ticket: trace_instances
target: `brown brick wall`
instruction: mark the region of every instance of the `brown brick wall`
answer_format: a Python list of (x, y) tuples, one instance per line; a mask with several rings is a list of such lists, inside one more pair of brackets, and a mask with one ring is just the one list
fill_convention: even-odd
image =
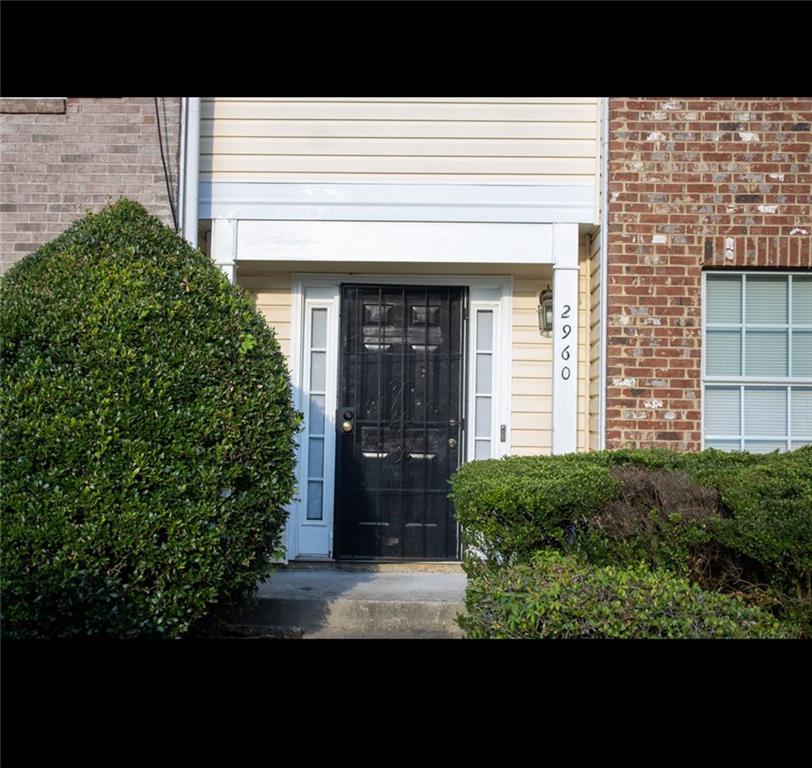
[(812, 269), (812, 98), (746, 98), (618, 97), (609, 101), (609, 157), (606, 442), (607, 448), (660, 446), (681, 450), (698, 450), (701, 446), (701, 275), (703, 267)]
[[(97, 210), (122, 196), (136, 200), (168, 224), (172, 223), (159, 147), (153, 97), (139, 98), (66, 98), (63, 113), (53, 110), (13, 112), (14, 104), (3, 101), (0, 128), (0, 272), (43, 243), (55, 237), (88, 209)], [(177, 199), (179, 120), (180, 97), (159, 99), (162, 129), (165, 115), (169, 141), (165, 151), (174, 185), (173, 198)]]

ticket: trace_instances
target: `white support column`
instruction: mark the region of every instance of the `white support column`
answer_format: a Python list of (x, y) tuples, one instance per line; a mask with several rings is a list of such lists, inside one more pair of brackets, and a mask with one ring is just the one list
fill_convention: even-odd
[(579, 318), (578, 297), (578, 224), (553, 224), (553, 387), (552, 454), (557, 455), (573, 452), (577, 450), (578, 364), (578, 322)]
[(198, 247), (198, 200), (200, 137), (200, 97), (184, 99), (184, 120), (182, 165), (183, 169), (181, 186), (183, 201), (181, 213), (183, 235), (194, 247)]
[(214, 219), (212, 223), (211, 246), (211, 258), (224, 272), (232, 284), (236, 283), (237, 239), (237, 221), (232, 219)]

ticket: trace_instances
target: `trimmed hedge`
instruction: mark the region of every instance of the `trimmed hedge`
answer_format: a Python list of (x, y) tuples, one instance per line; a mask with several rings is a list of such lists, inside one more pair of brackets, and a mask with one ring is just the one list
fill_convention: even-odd
[(292, 406), (287, 368), (274, 335), (241, 290), (234, 287), (211, 261), (138, 205), (124, 199), (99, 214), (89, 214), (60, 236), (14, 266), (1, 280), (2, 382), (0, 389), (2, 500), (2, 624), (6, 637), (134, 636), (179, 637), (213, 616), (225, 616), (243, 603), (269, 571), (269, 557), (279, 548), (286, 515), (284, 507), (294, 493), (294, 436), (300, 421)]
[(527, 457), (469, 463), (452, 478), (452, 497), (469, 554), (485, 558), (485, 562), (506, 564), (527, 561), (540, 549), (549, 548), (578, 554), (596, 566), (646, 564), (652, 568), (665, 568), (707, 589), (733, 591), (744, 589), (799, 625), (807, 635), (812, 635), (812, 445), (792, 452), (762, 455), (713, 451), (680, 454), (663, 450), (604, 451), (556, 457)]
[(652, 571), (643, 565), (627, 568), (589, 566), (572, 557), (552, 551), (539, 552), (528, 562), (505, 567), (480, 566), (476, 578), (471, 578), (466, 594), (467, 614), (458, 620), (469, 638), (513, 638), (517, 639), (556, 638), (786, 638), (792, 635), (768, 613), (744, 603), (741, 598), (705, 591), (682, 578), (664, 571)]
[(583, 454), (551, 457), (507, 457), (503, 459), (464, 463), (451, 478), (451, 493), (456, 515), (462, 527), (464, 547), (496, 562), (511, 562), (546, 546), (563, 544), (567, 530), (576, 519), (589, 516), (619, 493), (620, 483), (610, 475), (609, 467), (593, 461), (583, 461)]

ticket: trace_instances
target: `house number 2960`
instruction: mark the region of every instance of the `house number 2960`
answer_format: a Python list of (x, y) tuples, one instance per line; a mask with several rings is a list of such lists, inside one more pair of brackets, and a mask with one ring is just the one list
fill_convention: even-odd
[[(570, 324), (565, 323), (561, 325), (562, 340), (566, 340), (571, 335), (572, 329)], [(570, 345), (568, 344), (563, 346), (561, 353), (561, 358), (565, 361), (570, 360)], [(571, 370), (568, 365), (563, 365), (561, 369), (561, 379), (568, 380), (571, 375)], [(571, 306), (564, 304), (560, 319), (565, 320), (570, 318), (571, 310)]]

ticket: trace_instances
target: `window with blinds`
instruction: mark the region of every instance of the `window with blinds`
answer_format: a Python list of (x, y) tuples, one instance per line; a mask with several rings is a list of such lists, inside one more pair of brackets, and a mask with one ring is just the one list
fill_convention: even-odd
[(812, 443), (812, 274), (727, 273), (706, 273), (704, 341), (704, 447), (764, 453), (777, 450), (791, 450)]

